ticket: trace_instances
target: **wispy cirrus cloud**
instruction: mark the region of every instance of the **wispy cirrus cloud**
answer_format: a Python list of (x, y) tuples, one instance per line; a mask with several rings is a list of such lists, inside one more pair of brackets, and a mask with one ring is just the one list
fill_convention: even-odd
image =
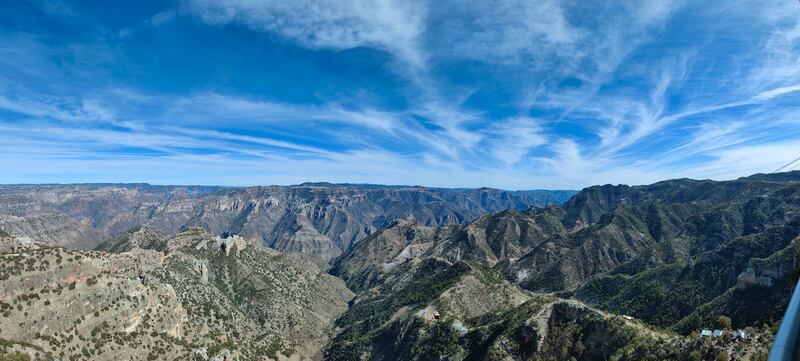
[(573, 55), (574, 46), (585, 39), (589, 35), (586, 29), (575, 27), (568, 20), (560, 2), (554, 1), (524, 2), (524, 1), (505, 0), (503, 1), (473, 1), (467, 7), (460, 3), (447, 1), (433, 3), (433, 11), (430, 30), (438, 36), (429, 37), (429, 45), (434, 48), (439, 56), (459, 59), (464, 58), (506, 65), (523, 64), (541, 60), (537, 59), (540, 55), (555, 56), (564, 56)]
[(373, 47), (389, 51), (407, 62), (416, 65), (424, 61), (425, 56), (419, 47), (418, 40), (424, 30), (424, 21), (426, 9), (423, 3), (416, 1), (379, 0), (375, 1), (360, 0), (356, 1), (270, 1), (234, 0), (224, 1), (192, 0), (184, 3), (185, 10), (200, 17), (205, 22), (216, 25), (237, 24), (259, 31), (273, 32), (289, 40), (314, 49), (334, 49), (339, 50), (360, 47)]
[[(16, 169), (0, 182), (103, 181), (148, 181), (160, 183), (281, 184), (312, 180), (515, 188), (575, 188), (597, 183), (645, 183), (673, 177), (731, 178), (774, 169), (799, 155), (800, 91), (800, 23), (795, 2), (769, 9), (749, 0), (735, 1), (722, 5), (680, 1), (638, 2), (477, 1), (467, 3), (383, 0), (346, 2), (320, 1), (281, 2), (240, 0), (187, 0), (174, 7), (154, 8), (119, 24), (102, 23), (71, 8), (68, 17), (92, 23), (71, 38), (36, 28), (0, 30), (0, 160)], [(173, 37), (174, 50), (154, 45), (160, 37)], [(260, 35), (239, 42), (244, 33)], [(189, 63), (179, 54), (193, 54)], [(42, 16), (65, 17), (44, 11)], [(292, 72), (288, 81), (279, 75)]]

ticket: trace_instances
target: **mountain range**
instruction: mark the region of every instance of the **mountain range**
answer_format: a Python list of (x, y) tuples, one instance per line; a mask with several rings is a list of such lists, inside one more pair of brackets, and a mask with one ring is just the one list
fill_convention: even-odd
[[(344, 280), (366, 306), (412, 315), (414, 310), (432, 307), (455, 322), (469, 325), (474, 314), (461, 314), (459, 310), (482, 298), (474, 295), (495, 294), (512, 286), (528, 295), (542, 295), (574, 300), (599, 311), (622, 315), (685, 336), (714, 326), (721, 317), (731, 319), (731, 327), (766, 329), (779, 323), (798, 276), (800, 244), (800, 172), (751, 176), (726, 182), (677, 179), (644, 186), (607, 185), (585, 188), (564, 204), (521, 211), (510, 210), (483, 216), (468, 224), (430, 227), (411, 221), (398, 221), (354, 246), (351, 251), (335, 260), (330, 272)], [(344, 317), (355, 312), (354, 332), (341, 334), (334, 340), (332, 354), (344, 360), (356, 354), (393, 354), (385, 348), (406, 347), (397, 338), (387, 347), (385, 333), (397, 326), (398, 313), (374, 320), (367, 311), (351, 307)], [(476, 272), (475, 267), (495, 275), (494, 288), (474, 291), (454, 307), (450, 298), (459, 281)], [(477, 350), (470, 337), (464, 336), (450, 345), (466, 359), (496, 346), (490, 336)], [(435, 280), (436, 288), (426, 284), (422, 297), (414, 284), (439, 272), (445, 276)], [(700, 348), (690, 343), (672, 358), (684, 359)], [(516, 317), (512, 307), (497, 305), (486, 308), (489, 312), (509, 312)], [(739, 350), (737, 360), (765, 354)], [(467, 332), (475, 332), (486, 325), (474, 320)], [(721, 352), (704, 350), (702, 354), (713, 359)], [(396, 302), (409, 292), (412, 302)], [(578, 359), (596, 359), (580, 352)], [(526, 359), (512, 352), (511, 359)], [(566, 353), (575, 357), (576, 349)]]
[[(84, 221), (87, 231), (117, 235), (94, 243), (94, 250), (74, 250), (58, 239), (76, 234), (67, 232), (22, 237), (17, 227), (2, 236), (0, 279), (0, 353), (71, 359), (111, 359), (118, 354), (130, 359), (498, 360), (764, 360), (800, 272), (800, 172), (755, 175), (729, 181), (676, 179), (643, 186), (607, 185), (587, 187), (565, 201), (527, 207), (516, 193), (492, 190), (444, 190), (396, 187), (308, 184), (295, 187), (230, 189), (168, 188), (150, 192), (136, 209), (157, 209), (150, 213), (121, 211), (119, 198), (57, 196), (63, 190), (5, 191), (3, 210), (19, 210), (15, 217), (25, 218), (24, 203), (40, 214), (57, 214), (70, 220), (97, 219), (103, 222)], [(95, 194), (138, 194), (124, 199), (143, 199), (141, 186), (45, 186)], [(311, 244), (317, 234), (326, 235), (329, 247), (294, 248), (287, 245)], [(721, 329), (720, 337), (700, 336), (702, 329)], [(271, 217), (273, 209), (296, 210)], [(369, 207), (396, 210), (383, 215)], [(305, 226), (287, 226), (287, 217)], [(333, 219), (339, 228), (323, 227)]]
[(45, 243), (79, 249), (90, 249), (111, 237), (139, 226), (147, 226), (173, 235), (192, 226), (201, 226), (216, 235), (239, 235), (249, 242), (282, 251), (313, 255), (325, 262), (347, 250), (355, 243), (387, 225), (394, 219), (411, 217), (426, 225), (434, 226), (469, 222), (482, 215), (510, 208), (524, 210), (534, 206), (563, 203), (574, 191), (506, 191), (487, 188), (477, 189), (446, 189), (409, 186), (391, 186), (315, 183), (307, 183), (302, 185), (237, 188), (190, 186), (155, 186), (144, 184), (48, 185), (16, 185), (0, 186), (0, 227), (13, 235), (28, 237)]

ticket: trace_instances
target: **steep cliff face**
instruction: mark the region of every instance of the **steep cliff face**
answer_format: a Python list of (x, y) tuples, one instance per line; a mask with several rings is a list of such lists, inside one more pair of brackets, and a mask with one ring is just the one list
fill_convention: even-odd
[(18, 215), (0, 214), (0, 226), (13, 235), (29, 237), (49, 244), (76, 249), (91, 249), (104, 238), (103, 234), (94, 229), (85, 222), (81, 222), (62, 214), (31, 213), (26, 215)]
[(412, 218), (421, 224), (431, 226), (465, 223), (485, 214), (511, 208), (521, 209), (564, 201), (570, 192), (509, 192), (490, 189), (470, 190), (452, 190), (417, 187), (372, 187), (316, 185), (291, 187), (262, 187), (242, 189), (231, 192), (210, 194), (201, 199), (201, 206), (188, 224), (200, 225), (216, 234), (230, 233), (240, 235), (246, 239), (260, 242), (278, 250), (312, 254), (328, 261), (349, 249), (352, 245), (398, 219)]
[(249, 244), (239, 237), (219, 239), (198, 228), (193, 228), (163, 242), (141, 242), (141, 232), (133, 232), (118, 250), (123, 252), (76, 251), (2, 236), (0, 251), (0, 338), (13, 344), (30, 345), (29, 353), (65, 358), (108, 360), (185, 359), (320, 359), (322, 349), (332, 332), (332, 321), (345, 311), (352, 294), (341, 281), (324, 273), (312, 263)]
[[(40, 185), (0, 186), (0, 225), (14, 236), (27, 237), (49, 244), (78, 249), (92, 249), (104, 240), (150, 221), (160, 229), (175, 232), (181, 228), (192, 212), (196, 199), (201, 195), (217, 189), (217, 187), (183, 187), (153, 186), (141, 184), (122, 185)], [(153, 218), (156, 214), (161, 215), (157, 220)]]
[(25, 236), (48, 243), (77, 248), (92, 248), (103, 240), (142, 225), (171, 234), (192, 226), (201, 226), (216, 235), (235, 234), (255, 243), (260, 243), (279, 250), (313, 255), (327, 262), (357, 242), (398, 219), (412, 217), (423, 225), (434, 226), (465, 223), (485, 214), (510, 208), (521, 210), (565, 201), (574, 192), (566, 191), (504, 191), (492, 189), (444, 189), (416, 187), (318, 184), (307, 184), (300, 186), (236, 188), (129, 185), (0, 186), (0, 226), (16, 236)]

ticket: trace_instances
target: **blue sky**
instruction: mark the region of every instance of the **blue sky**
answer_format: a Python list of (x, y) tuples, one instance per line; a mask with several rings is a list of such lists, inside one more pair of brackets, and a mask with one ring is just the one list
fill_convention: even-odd
[(3, 166), (0, 183), (107, 182), (243, 185), (294, 184), (306, 181), (352, 182), (460, 187), (486, 186), (509, 189), (574, 188), (606, 183), (643, 184), (675, 177), (728, 179), (776, 169), (800, 155), (800, 4), (796, 1), (468, 1), (311, 1), (201, 0), (113, 2), (105, 1), (19, 1), (0, 2), (0, 162)]

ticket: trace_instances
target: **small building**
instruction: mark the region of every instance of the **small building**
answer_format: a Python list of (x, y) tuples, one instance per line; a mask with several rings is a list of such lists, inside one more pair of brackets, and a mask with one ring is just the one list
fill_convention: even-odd
[(721, 336), (723, 332), (723, 330), (717, 329), (716, 328), (713, 332), (712, 337), (716, 338)]
[(708, 329), (703, 329), (700, 335), (704, 337), (711, 337), (712, 335), (712, 330)]
[(734, 336), (745, 340), (750, 338), (750, 334), (747, 332), (741, 329), (734, 332)]
[(433, 316), (435, 320), (439, 320), (440, 318), (440, 313), (438, 311), (434, 311)]
[(623, 318), (627, 320), (633, 320), (634, 318), (632, 316), (626, 315), (622, 315)]

